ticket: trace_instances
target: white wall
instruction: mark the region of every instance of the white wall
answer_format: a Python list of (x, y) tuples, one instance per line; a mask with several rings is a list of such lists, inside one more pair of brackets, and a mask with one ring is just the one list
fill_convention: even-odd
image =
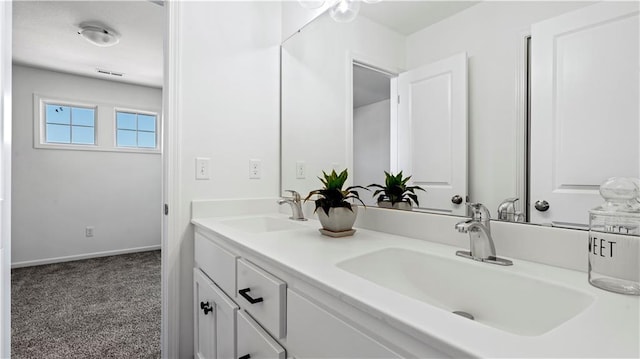
[(293, 35), (307, 24), (320, 15), (330, 7), (332, 3), (331, 1), (325, 1), (318, 9), (309, 9), (302, 7), (298, 1), (283, 1), (281, 5), (281, 12), (282, 16), (281, 27), (281, 39), (284, 41)]
[[(334, 167), (340, 170), (351, 166), (353, 149), (352, 126), (352, 81), (353, 59), (393, 72), (398, 72), (404, 63), (405, 42), (403, 36), (363, 17), (359, 17), (349, 23), (337, 23), (325, 13), (285, 43), (282, 54), (282, 177), (283, 189), (292, 189), (304, 194), (322, 185), (317, 178), (323, 171), (329, 171)], [(306, 179), (296, 178), (296, 164), (299, 160), (306, 163)], [(351, 175), (347, 183), (353, 183)]]
[[(384, 185), (385, 177), (383, 171), (390, 171), (390, 101), (388, 99), (371, 104), (359, 107), (354, 109), (353, 118), (353, 145), (354, 159), (353, 176), (354, 184), (365, 186), (374, 183)], [(366, 205), (376, 205), (376, 199), (372, 196), (372, 192), (363, 191), (359, 191), (360, 197)]]
[(501, 200), (515, 196), (517, 184), (516, 179), (517, 131), (518, 108), (516, 103), (518, 52), (521, 48), (522, 35), (530, 31), (531, 24), (584, 6), (589, 3), (575, 2), (511, 2), (490, 1), (482, 2), (407, 37), (407, 68), (410, 69), (442, 59), (463, 51), (468, 53), (469, 99), (469, 147), (469, 194), (472, 201), (484, 203), (494, 214)]
[[(173, 269), (173, 263), (168, 263), (169, 272), (179, 270), (178, 290), (179, 294), (179, 358), (190, 358), (193, 354), (193, 281), (192, 277), (193, 259), (193, 229), (190, 223), (190, 202), (195, 199), (216, 199), (276, 197), (279, 190), (279, 71), (280, 19), (281, 11), (280, 4), (275, 2), (180, 2), (177, 6), (177, 28), (178, 64), (169, 64), (169, 68), (177, 66), (177, 110), (179, 154), (178, 173), (179, 202), (171, 206), (170, 213), (179, 216), (179, 236), (168, 239), (170, 248), (177, 248), (179, 267)], [(211, 180), (195, 180), (195, 157), (207, 157), (211, 159)], [(249, 159), (262, 159), (262, 179), (249, 179)]]
[[(49, 97), (98, 103), (97, 126), (101, 135), (99, 143), (111, 146), (114, 126), (113, 105), (162, 112), (162, 94), (160, 89), (125, 84), (14, 65), (13, 70), (13, 144), (12, 167), (13, 174), (12, 262), (15, 266), (36, 264), (129, 250), (159, 248), (161, 240), (161, 154), (45, 149), (33, 149), (33, 93)], [(95, 226), (94, 237), (85, 237), (85, 226)]]

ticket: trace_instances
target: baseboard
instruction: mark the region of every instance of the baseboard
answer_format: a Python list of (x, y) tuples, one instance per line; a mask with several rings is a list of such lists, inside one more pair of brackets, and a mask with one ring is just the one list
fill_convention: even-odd
[(65, 262), (79, 260), (94, 258), (117, 255), (131, 253), (149, 251), (157, 250), (161, 249), (161, 245), (150, 246), (133, 248), (115, 250), (82, 254), (62, 257), (40, 259), (36, 260), (12, 263), (10, 268), (15, 268), (35, 266), (42, 265)]

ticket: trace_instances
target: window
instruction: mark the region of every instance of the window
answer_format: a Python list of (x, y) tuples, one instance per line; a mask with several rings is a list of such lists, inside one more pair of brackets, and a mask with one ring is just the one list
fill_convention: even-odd
[(122, 147), (145, 148), (154, 149), (157, 147), (156, 132), (157, 116), (154, 114), (123, 111), (116, 111), (116, 147)]
[(45, 143), (52, 144), (66, 144), (89, 145), (95, 145), (95, 108), (74, 106), (51, 103), (44, 103), (45, 121)]
[(137, 153), (160, 154), (162, 131), (160, 111), (135, 109), (135, 107), (120, 107), (116, 104), (108, 103), (86, 102), (82, 100), (68, 99), (46, 96), (33, 93), (33, 146), (37, 149), (88, 151), (133, 152)]

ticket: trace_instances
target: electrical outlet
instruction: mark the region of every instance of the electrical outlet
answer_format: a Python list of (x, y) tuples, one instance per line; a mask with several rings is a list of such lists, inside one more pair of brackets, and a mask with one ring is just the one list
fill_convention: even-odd
[(299, 179), (305, 179), (306, 177), (306, 165), (304, 161), (297, 161), (296, 164), (296, 178)]
[(85, 236), (88, 237), (93, 237), (94, 235), (94, 227), (92, 226), (87, 226), (85, 229)]
[(210, 178), (210, 158), (207, 158), (199, 157), (197, 158), (196, 159), (196, 180), (209, 180)]
[(250, 161), (249, 176), (250, 179), (260, 179), (261, 177), (261, 160), (257, 159), (251, 159)]

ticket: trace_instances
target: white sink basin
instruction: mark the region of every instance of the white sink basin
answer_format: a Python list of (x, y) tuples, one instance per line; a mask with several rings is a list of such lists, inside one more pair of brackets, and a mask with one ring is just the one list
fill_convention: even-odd
[(471, 314), (477, 322), (518, 335), (533, 336), (541, 335), (560, 325), (583, 311), (595, 300), (588, 294), (530, 277), (513, 273), (517, 268), (517, 262), (511, 267), (503, 267), (457, 258), (452, 251), (450, 259), (399, 248), (388, 248), (340, 262), (337, 267), (384, 287), (451, 312), (460, 311)]
[(293, 230), (305, 228), (289, 219), (268, 217), (250, 217), (252, 218), (247, 218), (224, 220), (220, 222), (235, 229), (253, 233), (258, 233)]

